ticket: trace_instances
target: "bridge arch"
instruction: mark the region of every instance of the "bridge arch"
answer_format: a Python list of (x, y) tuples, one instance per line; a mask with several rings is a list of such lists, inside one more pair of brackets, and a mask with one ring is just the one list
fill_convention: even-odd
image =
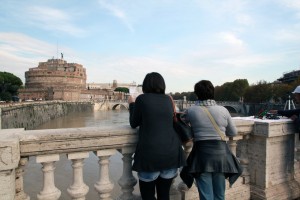
[(225, 105), (224, 107), (231, 113), (238, 113), (238, 109), (236, 107), (232, 106)]
[(112, 106), (112, 110), (116, 110), (117, 108), (124, 109), (128, 110), (129, 109), (127, 105), (120, 103), (118, 103)]

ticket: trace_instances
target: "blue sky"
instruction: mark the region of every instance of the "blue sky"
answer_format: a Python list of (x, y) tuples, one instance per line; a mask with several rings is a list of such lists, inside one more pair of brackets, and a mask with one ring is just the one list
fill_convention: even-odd
[(239, 79), (247, 79), (251, 85), (263, 80), (272, 82), (281, 77), (283, 73), (299, 69), (300, 63), (300, 0), (190, 0), (186, 1), (174, 0), (74, 0), (0, 0), (0, 71), (10, 72), (25, 80), (24, 74), (29, 68), (37, 67), (38, 62), (44, 62), (53, 57), (60, 57), (60, 53), (64, 53), (64, 59), (68, 62), (76, 62), (82, 64), (87, 70), (87, 82), (109, 83), (114, 80), (127, 83), (134, 82), (141, 83), (148, 72), (159, 72), (164, 76), (167, 87), (167, 92), (174, 92), (193, 91), (193, 87), (196, 82), (203, 79), (211, 80), (214, 85), (219, 85)]

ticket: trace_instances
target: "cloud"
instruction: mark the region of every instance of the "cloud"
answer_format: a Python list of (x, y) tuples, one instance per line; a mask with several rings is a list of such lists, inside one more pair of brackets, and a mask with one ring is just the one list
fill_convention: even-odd
[(283, 0), (279, 1), (279, 2), (287, 7), (299, 10), (300, 12), (300, 1), (298, 0)]
[(101, 6), (110, 12), (111, 14), (119, 19), (131, 32), (135, 32), (134, 28), (133, 27), (129, 21), (125, 13), (120, 9), (116, 6), (112, 4), (110, 4), (106, 2), (104, 1), (106, 0), (100, 0), (98, 1), (100, 5)]
[(48, 7), (38, 6), (30, 6), (25, 9), (26, 15), (26, 21), (31, 24), (39, 28), (41, 28), (52, 32), (55, 31), (62, 32), (66, 34), (78, 37), (86, 36), (86, 31), (76, 26), (72, 23), (72, 18), (70, 15), (63, 11), (58, 9)]
[(8, 54), (27, 55), (26, 57), (32, 57), (29, 55), (36, 56), (44, 56), (48, 54), (56, 48), (52, 45), (49, 45), (48, 43), (35, 39), (26, 35), (20, 33), (6, 32), (0, 32), (0, 44), (1, 48), (0, 48), (2, 51), (6, 51)]
[[(51, 58), (55, 56), (56, 58), (57, 50), (57, 46), (48, 43), (40, 40), (38, 40), (24, 34), (11, 32), (0, 32), (0, 61), (1, 65), (0, 67), (1, 71), (7, 71), (12, 73), (16, 75), (24, 81), (24, 72), (33, 67), (37, 67), (38, 63), (46, 61)], [(63, 46), (59, 48), (64, 52), (73, 63), (76, 57), (77, 57), (73, 51)]]
[(244, 45), (244, 44), (243, 40), (240, 39), (236, 36), (237, 35), (231, 32), (222, 32), (218, 34), (221, 39), (223, 42), (233, 46), (239, 47), (243, 47)]
[(300, 42), (300, 40), (299, 31), (287, 30), (283, 29), (285, 30), (280, 30), (275, 34), (275, 38), (279, 40), (282, 40), (294, 42)]
[(243, 25), (250, 26), (254, 25), (255, 23), (255, 22), (250, 15), (248, 15), (243, 13), (239, 13), (236, 15), (236, 19), (238, 23)]

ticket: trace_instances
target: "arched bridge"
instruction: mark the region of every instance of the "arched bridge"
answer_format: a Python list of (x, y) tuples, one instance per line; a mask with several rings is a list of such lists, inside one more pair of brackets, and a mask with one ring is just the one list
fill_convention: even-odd
[[(280, 109), (284, 105), (280, 104), (273, 105), (265, 104), (247, 104), (242, 102), (224, 101), (217, 101), (217, 104), (225, 107), (230, 113), (235, 114), (246, 116), (251, 115), (253, 115), (263, 108), (274, 109)], [(124, 109), (128, 110), (129, 108), (127, 101), (128, 100), (104, 100), (102, 101), (94, 101), (94, 110), (113, 110)], [(182, 111), (195, 104), (195, 103), (196, 102), (192, 101), (174, 100), (175, 104), (178, 110)]]
[[(217, 104), (223, 106), (231, 113), (239, 113), (245, 115), (247, 115), (249, 112), (249, 106), (245, 105), (243, 102), (239, 102), (223, 101), (217, 101)], [(187, 101), (179, 100), (175, 100), (176, 104), (179, 109), (180, 110), (184, 110), (191, 106), (195, 104), (195, 102), (193, 101)]]
[[(104, 101), (96, 101), (94, 102), (95, 106), (95, 110), (110, 110), (125, 109), (129, 109), (129, 107), (127, 101), (128, 100), (106, 100)], [(245, 113), (248, 111), (246, 111), (243, 103), (239, 102), (234, 102), (220, 101), (216, 103), (225, 107), (232, 113)], [(183, 110), (189, 107), (195, 103), (194, 101), (186, 101), (180, 100), (176, 100), (174, 101), (176, 106), (179, 110)]]
[(128, 110), (129, 108), (127, 100), (105, 100), (101, 101), (94, 101), (94, 110), (115, 110), (124, 109)]

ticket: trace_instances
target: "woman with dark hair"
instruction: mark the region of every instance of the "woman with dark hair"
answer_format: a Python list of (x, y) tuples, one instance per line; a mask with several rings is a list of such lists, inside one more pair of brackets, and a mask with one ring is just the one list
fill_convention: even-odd
[(170, 188), (173, 180), (177, 175), (177, 171), (181, 166), (185, 165), (185, 158), (181, 143), (173, 127), (173, 106), (170, 97), (165, 94), (165, 83), (163, 78), (159, 73), (153, 72), (146, 75), (142, 85), (143, 94), (139, 95), (136, 100), (130, 96), (128, 100), (130, 115), (130, 124), (132, 128), (139, 127), (139, 137), (134, 157), (134, 161), (132, 169), (137, 172), (141, 196), (143, 200), (155, 200), (155, 188), (157, 200), (168, 200)]
[(185, 121), (191, 125), (194, 136), (194, 143), (193, 148), (187, 160), (187, 167), (184, 168), (194, 177), (198, 189), (199, 195), (201, 200), (225, 200), (225, 178), (232, 177), (229, 181), (232, 185), (240, 174), (239, 170), (232, 156), (224, 139), (225, 136), (236, 136), (237, 131), (230, 114), (225, 107), (217, 105), (214, 99), (214, 86), (209, 80), (202, 80), (194, 85), (194, 93), (199, 97), (194, 106), (192, 106), (185, 111)]

